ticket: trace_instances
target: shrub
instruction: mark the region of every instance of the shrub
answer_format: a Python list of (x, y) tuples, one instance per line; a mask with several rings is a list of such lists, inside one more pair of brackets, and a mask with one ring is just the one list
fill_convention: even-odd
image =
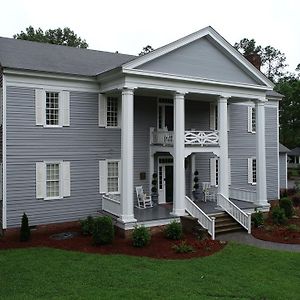
[(151, 235), (149, 229), (143, 226), (136, 226), (133, 231), (132, 236), (133, 247), (143, 247), (149, 244), (149, 243), (151, 239)]
[(30, 233), (29, 221), (27, 216), (26, 213), (24, 213), (21, 220), (20, 237), (20, 241), (27, 241), (30, 239), (31, 231)]
[(279, 200), (279, 205), (281, 209), (282, 207), (283, 211), (284, 209), (285, 215), (287, 218), (291, 218), (293, 214), (293, 207), (292, 202), (290, 198), (286, 197), (287, 198), (283, 198)]
[(264, 220), (263, 213), (260, 211), (255, 211), (255, 213), (253, 213), (251, 217), (253, 226), (256, 228), (263, 225), (264, 224)]
[(294, 207), (299, 207), (300, 205), (300, 193), (299, 193), (295, 194), (295, 195), (291, 197), (292, 201)]
[(94, 219), (93, 233), (92, 235), (94, 244), (97, 245), (109, 244), (113, 242), (114, 236), (114, 227), (111, 218), (107, 216), (102, 216), (104, 217), (99, 217)]
[(181, 223), (174, 221), (171, 222), (171, 223), (166, 226), (165, 231), (165, 236), (169, 239), (175, 240), (179, 240), (181, 238), (182, 234), (182, 227)]
[(287, 227), (288, 230), (292, 232), (300, 232), (300, 227), (298, 225), (294, 224), (289, 224)]
[(81, 231), (83, 235), (92, 235), (93, 231), (94, 223), (94, 218), (92, 216), (88, 216), (85, 220), (80, 220), (81, 230)]
[(177, 245), (173, 245), (172, 248), (176, 253), (186, 253), (195, 252), (194, 248), (190, 245), (185, 242), (187, 241), (182, 241)]
[(272, 219), (274, 224), (280, 225), (281, 224), (285, 224), (287, 220), (287, 219), (285, 215), (285, 211), (281, 208), (278, 206), (274, 206), (272, 210), (271, 209), (271, 213)]

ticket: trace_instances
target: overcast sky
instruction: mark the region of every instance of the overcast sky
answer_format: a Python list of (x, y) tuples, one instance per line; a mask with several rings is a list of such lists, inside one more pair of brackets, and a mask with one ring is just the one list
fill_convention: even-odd
[(40, 26), (43, 30), (61, 27), (69, 27), (88, 42), (89, 48), (113, 52), (117, 51), (128, 54), (137, 54), (148, 44), (155, 48), (162, 46), (177, 39), (210, 25), (232, 44), (245, 37), (255, 39), (257, 43), (263, 46), (271, 45), (285, 53), (290, 66), (289, 70), (293, 71), (300, 61), (300, 0), (294, 0), (254, 0), (250, 1), (232, 0), (220, 1), (212, 0), (207, 1), (195, 0), (147, 0), (99, 1), (87, 0), (82, 1), (70, 0), (53, 0), (49, 1), (33, 0), (1, 0), (0, 29), (0, 36), (10, 37), (31, 25), (36, 28)]

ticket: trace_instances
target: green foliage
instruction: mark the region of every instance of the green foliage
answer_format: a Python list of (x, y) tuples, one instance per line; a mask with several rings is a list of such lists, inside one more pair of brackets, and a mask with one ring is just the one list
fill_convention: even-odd
[(194, 183), (194, 186), (193, 187), (196, 192), (199, 188), (199, 182), (198, 184), (199, 180), (198, 175), (199, 174), (197, 170), (194, 172), (194, 181), (193, 179)]
[(300, 227), (298, 225), (294, 224), (289, 224), (287, 227), (288, 230), (292, 232), (300, 232)]
[(88, 46), (85, 40), (77, 36), (70, 28), (66, 27), (62, 29), (61, 28), (53, 29), (49, 29), (44, 32), (41, 28), (35, 29), (31, 26), (29, 26), (24, 33), (22, 30), (21, 33), (16, 34), (13, 36), (15, 39), (19, 39), (39, 42), (46, 43), (62, 45), (79, 48), (87, 48)]
[(94, 223), (94, 218), (92, 216), (88, 216), (85, 220), (80, 220), (81, 230), (81, 231), (83, 235), (92, 235), (93, 231)]
[(195, 252), (194, 248), (190, 245), (185, 242), (187, 241), (181, 241), (180, 243), (176, 245), (176, 244), (172, 246), (172, 249), (177, 253), (186, 253)]
[(30, 238), (31, 233), (29, 225), (29, 221), (27, 216), (24, 212), (21, 220), (20, 237), (20, 241), (24, 242), (29, 240)]
[(152, 186), (151, 191), (153, 194), (157, 194), (157, 173), (153, 173), (152, 178)]
[(296, 194), (291, 197), (293, 204), (294, 207), (299, 207), (300, 205), (300, 193), (298, 193)]
[(151, 52), (155, 50), (154, 49), (152, 46), (148, 45), (144, 47), (143, 48), (142, 50), (139, 54), (139, 56), (142, 56)]
[(175, 240), (179, 240), (182, 236), (182, 226), (180, 222), (173, 221), (167, 225), (165, 229), (165, 236), (169, 239)]
[(287, 221), (287, 219), (285, 215), (285, 211), (281, 208), (278, 206), (276, 206), (272, 208), (271, 212), (271, 216), (274, 224), (279, 225), (285, 224)]
[(264, 217), (262, 212), (261, 211), (257, 211), (251, 215), (251, 217), (252, 223), (255, 228), (262, 226), (264, 223)]
[(108, 244), (112, 243), (112, 242), (114, 238), (114, 228), (111, 217), (106, 216), (102, 216), (104, 217), (98, 217), (94, 219), (93, 233), (92, 235), (94, 244), (97, 245), (101, 245)]
[(285, 215), (287, 218), (291, 218), (293, 214), (293, 207), (292, 200), (290, 198), (286, 197), (287, 198), (283, 198), (279, 200), (279, 204), (280, 208), (284, 210), (285, 214)]
[(149, 244), (149, 243), (151, 239), (151, 235), (149, 229), (143, 226), (136, 226), (133, 231), (132, 236), (132, 242), (134, 247), (143, 247)]

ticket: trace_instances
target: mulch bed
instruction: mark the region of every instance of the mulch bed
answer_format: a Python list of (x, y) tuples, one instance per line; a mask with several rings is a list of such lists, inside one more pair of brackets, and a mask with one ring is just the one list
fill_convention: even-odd
[[(55, 228), (48, 230), (40, 230), (32, 231), (31, 239), (27, 242), (19, 242), (17, 231), (13, 234), (8, 234), (1, 238), (0, 239), (0, 249), (10, 249), (36, 247), (46, 247), (90, 253), (103, 254), (123, 254), (135, 256), (143, 256), (161, 259), (185, 259), (208, 256), (223, 249), (226, 243), (215, 240), (208, 239), (201, 241), (197, 240), (193, 235), (187, 234), (184, 237), (181, 241), (172, 241), (165, 238), (161, 229), (152, 234), (150, 245), (143, 248), (134, 248), (130, 239), (117, 236), (111, 245), (97, 246), (92, 246), (92, 238), (89, 236), (84, 236), (80, 234), (80, 230), (78, 226), (69, 226), (65, 228)], [(183, 240), (194, 248), (195, 252), (187, 253), (176, 253), (172, 248), (173, 244), (178, 244)], [(65, 231), (79, 233), (72, 238), (63, 240), (57, 240), (50, 237), (51, 235), (63, 232)]]
[(267, 219), (265, 222), (264, 226), (263, 226), (259, 228), (252, 228), (252, 234), (254, 237), (262, 240), (288, 244), (300, 244), (300, 232), (294, 232), (290, 230), (289, 231), (288, 225), (293, 224), (297, 225), (300, 229), (300, 208), (296, 208), (295, 211), (295, 217), (289, 219), (287, 224), (279, 226), (272, 223), (270, 216), (269, 215)]

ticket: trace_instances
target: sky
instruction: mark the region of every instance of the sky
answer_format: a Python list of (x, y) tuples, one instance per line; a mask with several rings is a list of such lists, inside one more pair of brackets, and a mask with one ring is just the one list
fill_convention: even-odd
[(28, 0), (24, 1), (18, 0), (0, 0), (0, 36), (11, 37), (15, 34), (25, 30), (30, 24), (35, 28), (40, 27), (44, 30), (58, 28), (69, 27), (89, 44), (89, 48), (99, 50), (137, 55), (146, 44), (157, 48), (210, 25), (216, 30), (229, 42), (233, 44), (245, 37), (250, 39), (254, 38), (259, 45), (265, 46), (270, 45), (285, 53), (289, 65), (288, 70), (293, 71), (300, 62), (300, 0), (254, 0), (250, 1), (234, 0), (211, 0), (207, 1), (181, 0), (152, 0), (148, 1), (140, 0), (108, 0), (104, 1), (88, 0), (81, 1), (71, 0)]

